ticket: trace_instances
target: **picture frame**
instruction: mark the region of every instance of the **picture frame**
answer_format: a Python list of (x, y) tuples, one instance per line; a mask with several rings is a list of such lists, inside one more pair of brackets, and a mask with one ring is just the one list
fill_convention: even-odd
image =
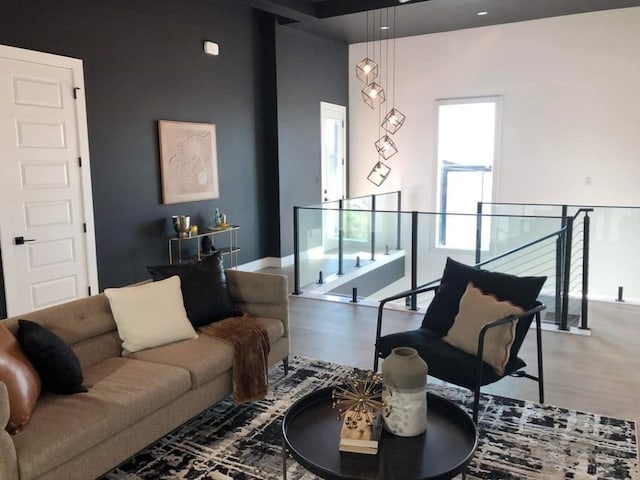
[(171, 204), (219, 198), (219, 185), (218, 178), (216, 128), (215, 124), (162, 120), (158, 120), (162, 193), (163, 204)]

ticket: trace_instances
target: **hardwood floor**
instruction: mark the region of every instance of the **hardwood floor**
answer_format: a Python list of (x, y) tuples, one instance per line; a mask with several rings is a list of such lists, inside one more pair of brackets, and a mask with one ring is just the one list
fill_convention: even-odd
[[(627, 304), (592, 302), (590, 306), (591, 336), (586, 336), (554, 331), (543, 331), (543, 349), (546, 403), (558, 406), (636, 421), (640, 421), (640, 307)], [(290, 297), (291, 319), (291, 353), (364, 368), (372, 368), (377, 311), (374, 307), (292, 296)], [(537, 383), (526, 379), (508, 378), (486, 387), (481, 391), (511, 397), (537, 401)], [(420, 324), (422, 313), (390, 310), (384, 316), (383, 333), (415, 328)], [(530, 367), (531, 374), (536, 370), (535, 337), (530, 331), (521, 350), (522, 357)]]

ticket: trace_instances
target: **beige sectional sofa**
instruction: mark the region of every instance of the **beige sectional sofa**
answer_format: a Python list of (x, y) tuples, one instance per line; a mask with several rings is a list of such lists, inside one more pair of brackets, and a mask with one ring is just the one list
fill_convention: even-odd
[[(17, 435), (10, 435), (0, 428), (0, 480), (63, 479), (89, 479), (99, 476), (208, 407), (229, 395), (231, 391), (232, 347), (208, 334), (122, 357), (122, 344), (106, 297), (101, 294), (20, 316), (45, 326), (67, 342), (79, 358), (88, 392), (71, 395), (42, 394), (29, 421)], [(267, 330), (270, 343), (269, 366), (282, 361), (286, 369), (289, 350), (289, 316), (286, 276), (229, 270), (226, 274), (229, 292), (236, 305), (243, 311), (253, 314)], [(7, 425), (9, 413), (7, 389), (0, 381), (0, 425)], [(2, 321), (15, 334), (17, 318)]]

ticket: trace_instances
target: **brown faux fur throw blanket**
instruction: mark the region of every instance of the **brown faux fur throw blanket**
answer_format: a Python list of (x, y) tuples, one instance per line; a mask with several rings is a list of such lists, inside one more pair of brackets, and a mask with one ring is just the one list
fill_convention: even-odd
[(213, 336), (231, 345), (234, 349), (232, 369), (233, 389), (234, 402), (237, 404), (264, 399), (268, 390), (268, 359), (270, 347), (267, 331), (251, 314), (245, 313), (240, 317), (229, 318), (199, 328), (200, 332)]

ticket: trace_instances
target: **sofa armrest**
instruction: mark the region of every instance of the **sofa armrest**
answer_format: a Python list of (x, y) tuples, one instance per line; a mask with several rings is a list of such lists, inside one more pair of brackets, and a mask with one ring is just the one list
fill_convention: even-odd
[(16, 453), (13, 441), (10, 435), (6, 432), (5, 428), (9, 420), (9, 401), (7, 389), (4, 383), (0, 382), (0, 471), (0, 479), (7, 480), (16, 480), (19, 478)]
[(282, 321), (284, 326), (284, 336), (289, 337), (289, 306), (287, 277), (282, 275), (234, 270), (229, 269), (225, 271), (230, 294), (233, 301), (241, 310), (257, 316), (277, 319)]

